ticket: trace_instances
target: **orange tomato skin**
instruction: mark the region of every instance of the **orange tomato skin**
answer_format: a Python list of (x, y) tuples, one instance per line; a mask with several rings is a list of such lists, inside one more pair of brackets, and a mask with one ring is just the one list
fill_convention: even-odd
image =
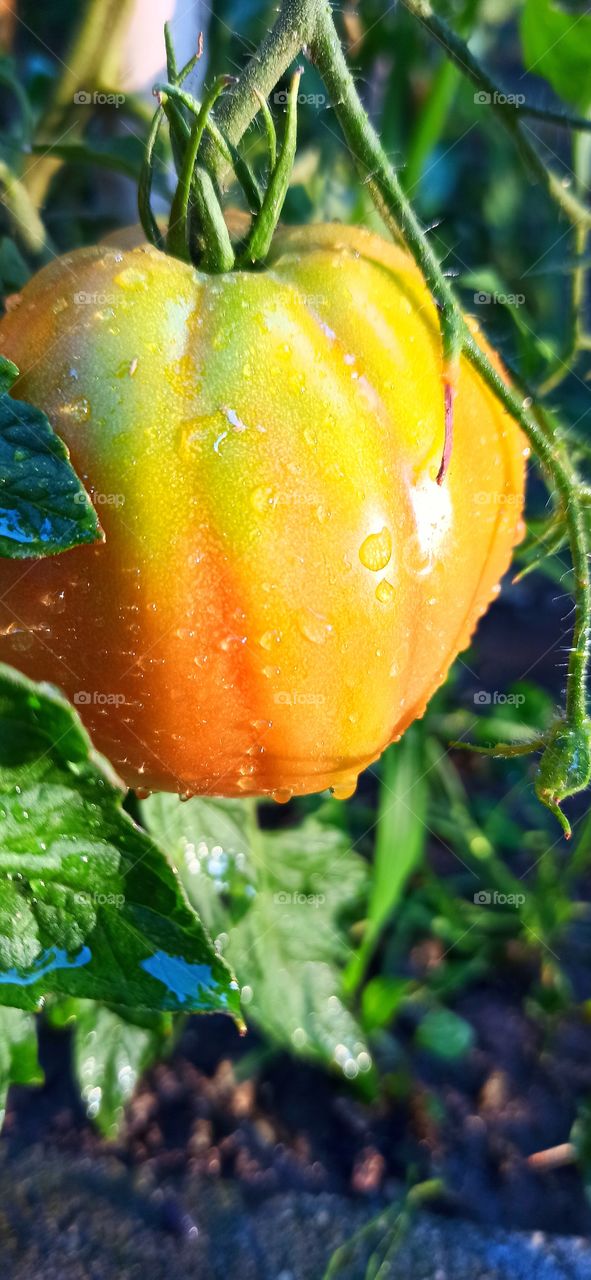
[(13, 393), (44, 409), (93, 497), (107, 541), (43, 560), (0, 563), (0, 660), (61, 686), (73, 700), (96, 743), (133, 787), (225, 795), (273, 795), (279, 799), (332, 787), (339, 796), (352, 792), (358, 774), (422, 712), (495, 594), (521, 530), (526, 452), (522, 435), (468, 365), (462, 361), (455, 405), (455, 438), (450, 470), (441, 488), (435, 482), (444, 442), (440, 342), (436, 312), (418, 270), (402, 250), (363, 230), (330, 225), (279, 231), (266, 270), (211, 277), (148, 246), (84, 249), (49, 265), (25, 287), (20, 303), (0, 321), (0, 348), (22, 371)]

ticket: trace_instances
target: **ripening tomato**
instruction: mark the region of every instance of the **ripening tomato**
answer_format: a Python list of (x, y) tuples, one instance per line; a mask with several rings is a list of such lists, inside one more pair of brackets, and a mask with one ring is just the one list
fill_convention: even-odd
[(524, 437), (468, 365), (462, 364), (455, 412), (455, 440), (450, 469), (441, 488), (435, 482), (444, 443), (440, 343), (436, 312), (418, 270), (404, 251), (363, 230), (327, 225), (278, 232), (265, 270), (209, 276), (148, 246), (84, 249), (48, 265), (25, 287), (20, 303), (0, 322), (0, 349), (23, 371), (14, 394), (44, 409), (64, 442), (98, 509), (107, 542), (30, 563), (4, 561), (0, 567), (0, 657), (33, 677), (54, 681), (72, 697), (95, 740), (130, 785), (195, 793), (290, 796), (332, 787), (339, 796), (351, 793), (359, 773), (420, 714), (497, 590), (520, 530), (524, 483)]

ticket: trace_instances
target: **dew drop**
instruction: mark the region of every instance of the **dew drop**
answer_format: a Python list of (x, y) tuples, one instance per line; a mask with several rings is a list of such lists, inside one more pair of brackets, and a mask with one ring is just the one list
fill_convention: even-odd
[(298, 617), (298, 625), (301, 632), (305, 638), (316, 644), (324, 644), (333, 630), (332, 624), (323, 616), (310, 609), (307, 609), (302, 611)]
[(394, 586), (387, 580), (383, 579), (377, 586), (375, 594), (378, 601), (383, 604), (388, 604), (393, 601), (395, 594)]
[(69, 417), (74, 422), (82, 422), (87, 421), (90, 415), (90, 405), (86, 398), (64, 404), (62, 407), (62, 413)]
[(280, 788), (272, 791), (272, 797), (275, 802), (279, 804), (287, 804), (292, 798), (293, 794), (293, 790), (289, 788)]
[(264, 632), (262, 636), (259, 639), (259, 644), (269, 652), (275, 644), (280, 644), (282, 637), (281, 632), (270, 630)]
[(392, 542), (390, 530), (385, 526), (378, 533), (370, 534), (364, 541), (359, 551), (359, 557), (363, 566), (376, 573), (385, 568), (390, 560), (392, 552)]
[(258, 486), (251, 492), (251, 502), (254, 509), (261, 513), (265, 510), (275, 505), (275, 499), (273, 491), (270, 486)]
[(139, 290), (147, 290), (148, 286), (148, 280), (145, 272), (135, 267), (127, 267), (116, 276), (114, 278), (114, 283), (125, 289), (136, 291)]
[(354, 793), (357, 787), (358, 775), (355, 774), (343, 779), (332, 787), (331, 791), (335, 798), (339, 800), (345, 800), (351, 797)]

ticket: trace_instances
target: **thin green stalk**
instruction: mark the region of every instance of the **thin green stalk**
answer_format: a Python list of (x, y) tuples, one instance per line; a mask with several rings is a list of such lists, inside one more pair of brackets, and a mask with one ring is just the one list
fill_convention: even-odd
[[(524, 160), (533, 175), (544, 187), (550, 197), (574, 225), (583, 224), (591, 229), (591, 212), (577, 196), (566, 188), (556, 174), (547, 167), (539, 153), (524, 132), (520, 117), (525, 109), (514, 102), (511, 95), (499, 92), (498, 85), (472, 54), (465, 41), (434, 12), (428, 0), (402, 0), (405, 6), (443, 47), (450, 58), (487, 98), (488, 102), (515, 141)], [(581, 118), (577, 127), (588, 127), (588, 121)], [(531, 109), (529, 115), (541, 115), (541, 109)]]
[[(184, 156), (178, 183), (171, 209), (169, 228), (167, 238), (168, 251), (178, 257), (189, 259), (189, 208), (199, 149), (209, 115), (215, 102), (230, 82), (231, 78), (225, 75), (218, 78), (205, 97), (198, 115), (194, 123)], [(206, 200), (205, 187), (202, 183), (201, 196)]]
[(566, 703), (566, 720), (581, 724), (586, 717), (589, 646), (591, 631), (591, 600), (589, 568), (589, 548), (583, 504), (579, 495), (578, 479), (568, 458), (504, 381), (466, 327), (463, 349), (467, 358), (509, 413), (519, 424), (530, 442), (550, 483), (556, 487), (561, 500), (568, 533), (575, 580), (574, 592), (576, 604), (575, 622), (568, 668)]
[[(312, 35), (321, 0), (283, 0), (276, 21), (256, 52), (246, 65), (239, 78), (235, 90), (223, 98), (216, 115), (217, 124), (228, 142), (236, 146), (261, 108), (255, 90), (267, 98), (295, 59), (299, 57)], [(229, 168), (206, 139), (204, 147), (205, 164), (220, 182), (227, 175)]]
[[(580, 223), (574, 229), (574, 242), (575, 264), (573, 271), (567, 338), (564, 350), (557, 364), (540, 386), (538, 390), (540, 395), (544, 396), (555, 390), (573, 369), (579, 354), (584, 348), (585, 338), (583, 326), (586, 289), (586, 275), (585, 258), (588, 236), (588, 229)], [(574, 141), (573, 152), (573, 166), (575, 174), (577, 195), (582, 199), (588, 187), (591, 170), (591, 139), (579, 135)]]
[[(261, 207), (262, 195), (255, 177), (247, 163), (235, 147), (226, 140), (210, 115), (206, 120), (205, 132), (217, 149), (219, 157), (229, 169), (233, 169), (236, 178), (244, 193), (249, 209), (255, 212)], [(160, 93), (165, 111), (168, 101), (172, 100), (186, 107), (196, 119), (201, 111), (201, 104), (192, 94), (181, 88), (180, 84), (159, 83), (154, 86), (154, 93)], [(185, 149), (190, 137), (190, 127), (181, 115), (184, 136), (183, 141)]]
[(255, 88), (255, 94), (259, 102), (261, 113), (263, 117), (269, 157), (269, 165), (271, 174), (276, 166), (277, 152), (277, 142), (274, 121), (267, 100), (259, 90)]
[(267, 255), (286, 195), (290, 180), (296, 151), (297, 137), (297, 104), (298, 88), (302, 72), (300, 67), (293, 76), (289, 92), (285, 127), (281, 151), (270, 178), (260, 211), (254, 221), (245, 251), (245, 260), (252, 263), (264, 259)]

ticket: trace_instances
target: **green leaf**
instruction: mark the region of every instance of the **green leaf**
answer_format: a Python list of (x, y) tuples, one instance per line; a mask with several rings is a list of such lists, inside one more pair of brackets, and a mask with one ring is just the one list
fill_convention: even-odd
[(6, 1098), (9, 1086), (14, 1083), (21, 1084), (39, 1084), (43, 1082), (43, 1073), (38, 1061), (36, 1029), (34, 1017), (18, 1009), (0, 1008), (0, 1129), (4, 1122)]
[(0, 356), (0, 397), (9, 391), (19, 374), (18, 367), (6, 357)]
[(362, 994), (362, 1003), (363, 1025), (368, 1032), (372, 1031), (390, 1024), (401, 1005), (408, 996), (413, 984), (409, 978), (390, 978), (380, 975), (372, 979), (364, 986)]
[[(96, 139), (84, 142), (56, 143), (51, 146), (52, 155), (60, 158), (66, 163), (76, 167), (89, 166), (102, 168), (128, 176), (137, 182), (140, 174), (144, 152), (144, 143), (140, 137), (129, 135), (116, 138), (112, 137), (104, 140)], [(48, 152), (46, 144), (35, 144), (32, 148), (33, 153), (44, 155)]]
[(123, 791), (108, 767), (96, 754), (75, 712), (56, 689), (35, 684), (5, 666), (0, 666), (0, 1002), (34, 1010), (49, 992), (96, 999), (134, 1009), (238, 1012), (238, 994), (228, 969), (215, 952), (198, 918), (188, 905), (178, 881), (154, 841), (121, 810)]
[(418, 1027), (414, 1037), (416, 1046), (446, 1060), (453, 1060), (466, 1054), (474, 1044), (474, 1031), (471, 1024), (449, 1009), (435, 1008), (428, 1011)]
[[(0, 555), (19, 559), (57, 553), (81, 544), (93, 542), (103, 538), (94, 507), (70, 464), (68, 449), (53, 431), (45, 414), (34, 406), (2, 394), (0, 398)], [(6, 390), (14, 376), (15, 366), (5, 359), (2, 366), (0, 390)]]
[(425, 823), (427, 796), (421, 726), (414, 726), (409, 729), (400, 743), (390, 748), (383, 758), (374, 861), (366, 925), (361, 945), (350, 960), (346, 975), (346, 989), (353, 991), (359, 986), (385, 926), (400, 902), (409, 878), (422, 862), (427, 831)]
[(74, 1067), (88, 1115), (108, 1138), (116, 1137), (122, 1120), (125, 1106), (132, 1095), (139, 1076), (162, 1052), (167, 1032), (166, 1023), (150, 1028), (139, 1026), (120, 1016), (111, 1009), (92, 1001), (76, 1001), (74, 1043)]
[(589, 72), (589, 50), (591, 46), (591, 16), (588, 12), (580, 14), (570, 12), (550, 0), (526, 0), (521, 22), (521, 34), (525, 64), (529, 71), (545, 78), (559, 96), (583, 112), (591, 105), (591, 78)]
[(349, 1079), (369, 1071), (371, 1065), (361, 1029), (342, 997), (342, 971), (349, 952), (343, 918), (366, 884), (366, 863), (352, 851), (346, 833), (308, 817), (298, 828), (269, 832), (261, 832), (247, 803), (194, 799), (181, 805), (175, 797), (160, 795), (143, 802), (146, 821), (168, 851), (172, 864), (177, 867), (191, 903), (201, 914), (240, 981), (245, 1012), (273, 1042), (315, 1060), (336, 1065)]

